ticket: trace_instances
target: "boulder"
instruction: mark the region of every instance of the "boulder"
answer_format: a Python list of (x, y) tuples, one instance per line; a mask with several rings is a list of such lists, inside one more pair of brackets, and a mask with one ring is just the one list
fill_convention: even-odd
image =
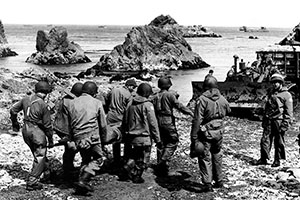
[(4, 27), (1, 21), (0, 22), (0, 57), (14, 56), (18, 55), (17, 53), (11, 50), (8, 46), (8, 42), (5, 35)]
[(85, 54), (81, 47), (77, 44), (72, 41), (68, 41), (68, 37), (67, 28), (60, 26), (53, 27), (47, 34), (45, 31), (39, 30), (37, 33), (36, 44), (36, 48), (37, 52), (32, 54), (31, 56), (27, 58), (26, 62), (41, 65), (56, 65), (67, 64), (86, 63), (91, 61)]
[(102, 56), (97, 64), (85, 72), (85, 75), (95, 74), (100, 76), (103, 71), (141, 71), (145, 70), (149, 71), (158, 70), (183, 69), (196, 69), (210, 66), (196, 53), (193, 52), (191, 47), (183, 37), (175, 30), (167, 30), (151, 25), (147, 25), (145, 26), (133, 27), (127, 35), (123, 44), (117, 46), (109, 53)]

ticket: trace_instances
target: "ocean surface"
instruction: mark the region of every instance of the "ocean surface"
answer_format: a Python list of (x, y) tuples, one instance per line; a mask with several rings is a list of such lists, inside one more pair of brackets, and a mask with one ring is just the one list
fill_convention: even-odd
[[(289, 28), (267, 28), (270, 32), (243, 32), (239, 31), (239, 27), (208, 27), (209, 29), (223, 36), (220, 38), (185, 38), (191, 46), (193, 51), (199, 54), (211, 67), (203, 69), (191, 70), (181, 70), (168, 72), (172, 77), (173, 84), (172, 89), (177, 91), (180, 95), (179, 100), (186, 104), (192, 98), (192, 92), (191, 81), (202, 81), (210, 68), (214, 70), (214, 76), (220, 81), (224, 81), (226, 77), (227, 72), (233, 64), (233, 55), (237, 55), (247, 63), (252, 63), (256, 58), (256, 51), (279, 42), (291, 31), (293, 27)], [(52, 71), (66, 72), (76, 74), (84, 70), (93, 66), (105, 53), (109, 53), (115, 46), (123, 43), (127, 33), (131, 30), (132, 26), (106, 26), (62, 25), (68, 29), (68, 36), (69, 40), (79, 44), (85, 51), (87, 55), (92, 61), (91, 63), (79, 64), (63, 66), (41, 66), (47, 68)], [(5, 33), (11, 49), (20, 55), (14, 57), (0, 58), (0, 67), (4, 67), (16, 71), (22, 71), (30, 67), (36, 67), (36, 65), (25, 63), (26, 58), (36, 51), (35, 47), (36, 41), (36, 35), (38, 30), (42, 30), (49, 31), (54, 25), (14, 25), (4, 24)], [(259, 37), (257, 39), (249, 39), (249, 36)]]

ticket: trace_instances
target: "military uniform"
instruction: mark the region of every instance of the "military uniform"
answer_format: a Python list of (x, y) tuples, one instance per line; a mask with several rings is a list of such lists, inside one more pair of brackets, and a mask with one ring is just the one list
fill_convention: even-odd
[[(217, 88), (211, 88), (213, 89), (206, 90), (198, 99), (195, 107), (194, 116), (191, 133), (191, 142), (193, 146), (197, 141), (203, 142), (204, 148), (204, 153), (198, 157), (198, 161), (203, 184), (206, 186), (208, 191), (212, 190), (211, 187), (212, 181), (221, 186), (223, 181), (222, 166), (222, 152), (221, 152), (223, 137), (224, 127), (222, 119), (230, 112), (229, 104), (226, 99), (222, 96)], [(191, 150), (193, 147), (191, 145)]]
[[(120, 127), (123, 119), (123, 116), (126, 110), (127, 106), (131, 103), (132, 99), (132, 95), (130, 91), (125, 87), (127, 86), (120, 86), (112, 89), (112, 91), (110, 92), (108, 97), (109, 101), (109, 107), (108, 112), (106, 117), (108, 126), (116, 127), (116, 126)], [(116, 163), (120, 162), (121, 156), (121, 143), (118, 142), (113, 144), (113, 156)], [(126, 145), (125, 144), (126, 152), (130, 151)]]
[[(49, 143), (53, 144), (52, 134), (53, 135), (50, 115), (51, 115), (50, 111), (47, 105), (44, 101), (42, 97), (38, 93), (31, 96), (26, 96), (20, 101), (13, 105), (10, 111), (12, 123), (15, 130), (19, 129), (18, 128), (17, 115), (22, 109), (24, 113), (24, 123), (22, 131), (23, 137), (25, 142), (29, 147), (34, 157), (33, 166), (28, 178), (27, 187), (31, 187), (35, 188), (38, 183), (39, 178), (45, 169), (46, 163), (47, 141), (47, 137)], [(36, 189), (41, 189), (40, 187)]]
[(73, 137), (71, 132), (71, 128), (69, 122), (69, 118), (68, 113), (65, 106), (67, 103), (66, 102), (70, 101), (75, 98), (77, 97), (69, 91), (67, 90), (66, 90), (63, 95), (58, 101), (56, 105), (56, 114), (53, 125), (53, 129), (60, 138), (66, 143), (64, 146), (65, 149), (63, 155), (63, 167), (65, 178), (69, 178), (70, 173), (73, 169), (74, 171), (74, 164), (73, 164), (75, 156), (77, 152), (76, 148), (70, 148), (67, 144), (73, 141)]
[(132, 105), (128, 108), (124, 116), (124, 119), (122, 127), (124, 127), (124, 132), (126, 143), (131, 145), (133, 147), (129, 155), (129, 160), (125, 166), (125, 167), (129, 172), (132, 176), (133, 182), (139, 183), (144, 181), (141, 177), (143, 172), (148, 166), (150, 161), (150, 157), (152, 141), (153, 139), (156, 143), (160, 143), (159, 129), (156, 117), (154, 111), (153, 104), (146, 98), (138, 95), (134, 97)]
[(193, 116), (192, 111), (179, 102), (174, 92), (163, 89), (158, 93), (157, 93), (153, 99), (153, 102), (156, 115), (158, 121), (161, 140), (162, 140), (163, 148), (164, 149), (158, 150), (158, 171), (163, 174), (167, 173), (168, 169), (168, 163), (173, 155), (177, 147), (179, 141), (179, 137), (177, 131), (175, 123), (175, 117), (173, 114), (173, 109), (175, 108), (182, 112), (182, 113), (187, 114)]
[(287, 131), (292, 119), (293, 115), (293, 103), (291, 94), (288, 91), (286, 87), (282, 87), (279, 91), (272, 90), (268, 97), (265, 108), (262, 126), (263, 126), (263, 133), (260, 144), (261, 148), (261, 160), (265, 161), (270, 158), (269, 154), (271, 149), (271, 145), (274, 138), (274, 146), (275, 150), (274, 161), (279, 162), (280, 159), (285, 159), (286, 157), (285, 153), (284, 136), (285, 132)]
[[(107, 125), (104, 111), (102, 103), (98, 100), (83, 91), (83, 94), (79, 97), (72, 100), (66, 102), (66, 108), (70, 117), (70, 123), (73, 135), (73, 138), (80, 153), (82, 158), (82, 163), (81, 172), (79, 177), (80, 189), (87, 188), (84, 193), (88, 191), (92, 191), (91, 187), (87, 183), (91, 177), (95, 175), (96, 171), (100, 170), (100, 169), (104, 162), (105, 158), (102, 148), (101, 141), (101, 135), (106, 133), (107, 129)], [(83, 88), (86, 86), (84, 84)]]

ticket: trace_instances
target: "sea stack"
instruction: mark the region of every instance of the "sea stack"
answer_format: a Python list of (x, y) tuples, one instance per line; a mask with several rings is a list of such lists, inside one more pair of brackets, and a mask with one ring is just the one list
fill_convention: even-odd
[(118, 71), (122, 72), (131, 71), (140, 71), (145, 70), (149, 71), (158, 70), (185, 69), (196, 69), (211, 66), (204, 61), (202, 59), (197, 53), (193, 52), (191, 47), (183, 37), (181, 33), (175, 29), (166, 30), (157, 26), (149, 25), (133, 27), (127, 35), (123, 44), (117, 46), (109, 53), (102, 56), (97, 64), (85, 72), (85, 75), (95, 74), (96, 75), (101, 75), (103, 71)]
[(0, 57), (4, 57), (13, 56), (19, 55), (17, 53), (11, 50), (8, 46), (8, 42), (6, 38), (5, 33), (4, 27), (1, 20), (0, 21)]
[(201, 25), (197, 25), (187, 26), (180, 25), (169, 15), (161, 15), (152, 20), (149, 25), (157, 26), (158, 27), (168, 30), (173, 29), (177, 29), (180, 33), (181, 31), (182, 36), (186, 38), (201, 37), (223, 37), (219, 34), (215, 33), (208, 28)]
[(31, 56), (27, 58), (26, 62), (41, 65), (56, 65), (67, 64), (86, 63), (91, 61), (85, 54), (83, 50), (79, 45), (72, 41), (68, 41), (68, 36), (67, 29), (62, 26), (53, 27), (48, 33), (42, 30), (37, 31), (36, 44), (36, 48), (37, 52), (32, 54)]

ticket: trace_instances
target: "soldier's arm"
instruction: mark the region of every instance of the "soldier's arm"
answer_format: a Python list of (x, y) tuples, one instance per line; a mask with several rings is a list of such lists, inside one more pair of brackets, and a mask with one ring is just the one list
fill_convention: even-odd
[(102, 136), (107, 134), (107, 125), (106, 118), (103, 106), (101, 102), (100, 101), (98, 102), (102, 105), (99, 106), (98, 115), (98, 121), (100, 133), (98, 134), (100, 134), (100, 138), (102, 138), (104, 137)]
[(53, 143), (53, 133), (51, 119), (51, 114), (50, 110), (46, 104), (44, 103), (42, 107), (42, 121), (43, 131), (44, 131), (46, 136), (47, 136), (49, 144)]
[(171, 95), (170, 98), (175, 108), (182, 112), (184, 114), (185, 114), (189, 115), (193, 117), (193, 112), (188, 108), (178, 101), (178, 100), (175, 95)]
[(10, 117), (12, 122), (12, 126), (14, 131), (19, 131), (20, 127), (20, 126), (17, 120), (17, 116), (18, 112), (19, 112), (23, 109), (23, 105), (22, 101), (24, 100), (21, 100), (19, 101), (13, 105), (11, 109), (10, 110)]
[(282, 131), (286, 131), (287, 130), (289, 126), (292, 121), (293, 115), (293, 102), (292, 97), (290, 93), (287, 93), (287, 97), (284, 103), (285, 108), (283, 112), (283, 119), (282, 123), (281, 128)]
[(196, 107), (195, 105), (194, 117), (192, 122), (191, 137), (191, 141), (194, 142), (198, 139), (198, 134), (200, 130), (200, 126), (203, 121), (204, 106), (204, 102), (200, 98), (197, 102)]
[(146, 107), (147, 116), (149, 127), (150, 132), (151, 136), (154, 140), (157, 143), (161, 142), (159, 131), (159, 129), (157, 119), (155, 115), (154, 107), (152, 103), (148, 103), (150, 104)]

